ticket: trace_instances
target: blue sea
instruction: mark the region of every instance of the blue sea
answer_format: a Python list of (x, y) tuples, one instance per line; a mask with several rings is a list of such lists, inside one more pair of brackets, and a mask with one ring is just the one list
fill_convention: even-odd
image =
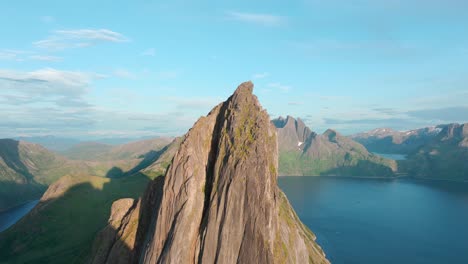
[(279, 184), (303, 222), (316, 234), (318, 242), (323, 248), (331, 262), (337, 264), (395, 264), (415, 264), (468, 263), (468, 183), (403, 179), (365, 179), (326, 177), (279, 177)]

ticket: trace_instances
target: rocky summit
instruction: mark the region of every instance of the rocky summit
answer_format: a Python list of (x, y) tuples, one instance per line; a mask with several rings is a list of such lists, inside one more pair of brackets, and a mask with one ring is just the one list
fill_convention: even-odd
[[(256, 97), (252, 94), (253, 85), (250, 81), (240, 85), (230, 98), (217, 106), (205, 117), (200, 118), (186, 135), (164, 177), (159, 177), (150, 183), (144, 196), (137, 204), (119, 208), (129, 208), (127, 213), (114, 213), (105, 232), (110, 233), (108, 228), (114, 225), (116, 235), (101, 235), (95, 249), (99, 256), (94, 258), (94, 263), (111, 263), (110, 260), (124, 259), (136, 263), (329, 263), (320, 247), (316, 244), (314, 235), (299, 219), (285, 196), (277, 186), (278, 166), (278, 153), (276, 129), (270, 122), (267, 112), (263, 110)], [(128, 223), (138, 221), (134, 228), (130, 228)], [(113, 252), (112, 248), (125, 248), (119, 252)], [(135, 236), (135, 239), (122, 240), (128, 236)], [(107, 236), (112, 241), (104, 241)], [(122, 223), (118, 223), (118, 218), (122, 219)]]

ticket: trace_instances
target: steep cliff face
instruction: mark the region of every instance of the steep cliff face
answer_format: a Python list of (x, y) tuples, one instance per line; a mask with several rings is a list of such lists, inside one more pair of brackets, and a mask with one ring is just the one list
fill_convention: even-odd
[(280, 151), (289, 151), (299, 149), (303, 149), (304, 144), (309, 137), (316, 134), (311, 131), (309, 127), (307, 127), (303, 121), (299, 117), (297, 120), (290, 116), (288, 116), (285, 118), (279, 117), (278, 119), (272, 120), (273, 124), (277, 127), (278, 143)]
[(253, 84), (249, 82), (240, 85), (232, 96), (225, 102), (215, 107), (206, 117), (202, 117), (187, 134), (167, 171), (162, 190), (162, 196), (154, 195), (154, 190), (148, 189), (142, 204), (142, 214), (146, 214), (139, 223), (135, 249), (136, 261), (143, 263), (328, 263), (323, 252), (315, 242), (315, 237), (300, 221), (294, 212), (285, 196), (277, 186), (278, 157), (276, 129), (270, 122), (267, 112), (261, 107), (256, 97), (252, 94)]
[(200, 119), (188, 133), (166, 175), (162, 200), (157, 219), (155, 231), (150, 236), (149, 244), (142, 257), (144, 263), (271, 263), (279, 262), (304, 263), (311, 261), (318, 263), (327, 262), (322, 252), (313, 240), (313, 235), (302, 226), (277, 186), (277, 145), (275, 129), (271, 124), (267, 113), (261, 107), (256, 97), (252, 95), (253, 83), (243, 83), (227, 101), (217, 106), (205, 117)]

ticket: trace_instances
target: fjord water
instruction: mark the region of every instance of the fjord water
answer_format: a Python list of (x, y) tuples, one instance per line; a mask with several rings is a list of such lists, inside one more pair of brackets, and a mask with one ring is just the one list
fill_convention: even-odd
[(14, 207), (3, 212), (0, 212), (0, 232), (1, 232), (7, 229), (18, 221), (31, 210), (33, 209), (35, 205), (39, 202), (39, 200), (35, 200), (24, 204)]
[(443, 263), (468, 263), (468, 183), (414, 180), (408, 179), (389, 180), (385, 179), (365, 179), (326, 177), (279, 177), (279, 185), (286, 194), (300, 218), (317, 236), (317, 240), (327, 254), (327, 258), (333, 263), (337, 264), (412, 263), (436, 264)]
[(402, 154), (395, 154), (383, 153), (379, 153), (373, 152), (373, 154), (380, 156), (384, 158), (395, 160), (406, 160), (406, 155)]

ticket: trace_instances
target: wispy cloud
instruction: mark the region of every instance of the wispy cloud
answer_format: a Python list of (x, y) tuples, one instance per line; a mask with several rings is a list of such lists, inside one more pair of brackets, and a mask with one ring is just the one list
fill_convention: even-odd
[(45, 68), (39, 70), (28, 72), (5, 70), (0, 70), (0, 81), (2, 84), (2, 92), (0, 96), (2, 96), (8, 93), (13, 94), (18, 94), (34, 96), (38, 96), (43, 98), (47, 98), (51, 96), (78, 96), (84, 93), (91, 80), (101, 78), (103, 75), (74, 71), (62, 71), (51, 68)]
[(9, 49), (2, 49), (4, 50), (0, 50), (0, 60), (7, 60), (20, 62), (30, 60), (46, 61), (51, 62), (57, 62), (62, 60), (63, 58), (55, 56), (46, 55), (42, 55), (32, 51), (19, 50)]
[(0, 132), (4, 133), (12, 133), (25, 130), (52, 130), (75, 128), (85, 129), (90, 127), (95, 121), (90, 117), (93, 107), (87, 100), (85, 96), (90, 88), (90, 83), (94, 80), (101, 78), (99, 74), (74, 71), (63, 71), (50, 68), (46, 68), (28, 72), (7, 70), (0, 70), (0, 85), (2, 88), (0, 91)]
[(270, 83), (266, 85), (268, 86), (267, 87), (273, 88), (279, 90), (283, 92), (289, 92), (292, 88), (291, 86), (282, 84), (280, 83)]
[(304, 103), (303, 102), (295, 101), (290, 101), (292, 102), (288, 102), (288, 105), (294, 106), (303, 105)]
[(264, 72), (262, 73), (257, 73), (253, 74), (252, 78), (255, 79), (262, 79), (267, 78), (270, 74), (268, 72)]
[(439, 122), (468, 122), (468, 106), (453, 106), (455, 107), (435, 108), (424, 109), (414, 110), (408, 111), (407, 114), (412, 117), (421, 119), (434, 121)]
[(129, 39), (123, 35), (117, 32), (112, 31), (107, 29), (77, 29), (75, 30), (59, 30), (53, 31), (51, 35), (45, 39), (34, 42), (33, 41), (33, 45), (39, 48), (47, 49), (52, 50), (62, 50), (68, 48), (75, 48), (86, 47), (94, 45), (101, 42), (116, 42), (116, 43), (129, 41)]
[(229, 19), (247, 23), (251, 23), (266, 26), (277, 26), (285, 24), (287, 20), (286, 19), (285, 17), (271, 14), (258, 13), (254, 13), (240, 12), (231, 11), (227, 13), (227, 18)]
[(147, 56), (154, 57), (156, 54), (156, 52), (154, 48), (150, 48), (146, 50), (141, 53), (142, 56)]
[(21, 56), (25, 56), (23, 55), (27, 54), (31, 52), (21, 50), (5, 49), (1, 50), (0, 51), (0, 60), (9, 60), (20, 61), (24, 61), (24, 58)]
[(384, 107), (380, 107), (376, 108), (373, 108), (372, 110), (382, 114), (389, 115), (395, 115), (400, 114), (400, 111), (394, 108)]

